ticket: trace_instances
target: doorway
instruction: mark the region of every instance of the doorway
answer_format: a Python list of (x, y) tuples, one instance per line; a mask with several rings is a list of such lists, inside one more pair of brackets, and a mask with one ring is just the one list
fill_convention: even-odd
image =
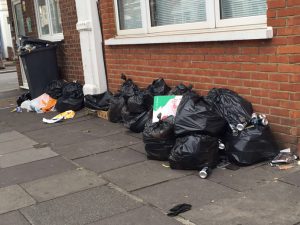
[[(19, 37), (20, 36), (25, 36), (26, 34), (25, 29), (24, 18), (22, 10), (22, 5), (21, 0), (12, 0), (12, 8), (14, 20), (15, 28), (16, 39), (16, 43), (19, 45), (20, 44)], [(20, 57), (19, 58), (20, 65), (22, 80), (24, 85), (19, 87), (26, 89), (29, 89), (27, 80), (24, 69), (23, 64), (23, 63)]]

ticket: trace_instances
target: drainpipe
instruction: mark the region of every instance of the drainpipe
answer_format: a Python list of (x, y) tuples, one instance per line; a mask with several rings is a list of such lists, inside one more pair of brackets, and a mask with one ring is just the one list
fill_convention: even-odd
[(76, 0), (76, 8), (78, 20), (76, 27), (80, 34), (80, 40), (82, 59), (84, 75), (85, 84), (83, 88), (85, 94), (98, 94), (107, 91), (107, 83), (102, 42), (103, 41), (100, 24), (97, 4), (98, 0)]

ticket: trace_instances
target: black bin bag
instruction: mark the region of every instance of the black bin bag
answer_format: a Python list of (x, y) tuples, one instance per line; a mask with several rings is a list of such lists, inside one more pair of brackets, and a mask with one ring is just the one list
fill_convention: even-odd
[(250, 120), (253, 112), (252, 104), (245, 99), (240, 96), (236, 93), (235, 92), (228, 89), (222, 89), (212, 88), (214, 89), (210, 90), (207, 96), (207, 100), (208, 100), (213, 104), (215, 108), (222, 117), (231, 125), (235, 126), (238, 124), (246, 122)]
[(191, 92), (193, 87), (192, 85), (186, 86), (184, 84), (180, 84), (178, 85), (171, 90), (169, 91), (168, 95), (182, 95), (188, 92)]
[(159, 78), (159, 79), (154, 80), (151, 85), (150, 84), (147, 88), (147, 92), (148, 91), (154, 96), (163, 95), (167, 95), (168, 93), (171, 89), (166, 83), (163, 78)]
[(87, 95), (83, 98), (85, 98), (85, 107), (95, 110), (100, 110), (107, 111), (109, 108), (110, 101), (113, 96), (111, 92), (108, 91), (101, 94), (93, 95)]
[(126, 102), (127, 102), (128, 98), (136, 94), (139, 90), (138, 86), (130, 79), (127, 79), (126, 75), (124, 74), (122, 74), (121, 77), (122, 80), (124, 80), (123, 84), (121, 86), (120, 92), (123, 96)]
[(170, 116), (165, 119), (161, 120), (159, 120), (159, 122), (152, 123), (152, 119), (149, 120), (146, 124), (145, 128), (143, 132), (143, 141), (145, 145), (145, 149), (147, 154), (148, 159), (167, 161), (169, 157), (171, 149), (173, 148), (175, 142), (174, 129), (174, 116)]
[(84, 96), (82, 86), (81, 84), (73, 82), (66, 84), (63, 89), (63, 96), (58, 99), (55, 107), (58, 112), (64, 112), (68, 110), (78, 111), (82, 109), (84, 106)]
[(110, 105), (108, 111), (108, 118), (110, 122), (117, 123), (122, 122), (122, 114), (121, 116), (122, 108), (123, 108), (125, 104), (125, 100), (123, 96), (119, 93), (112, 97), (110, 101)]
[(122, 109), (121, 116), (122, 114), (122, 119), (125, 127), (129, 129), (133, 132), (138, 133), (143, 132), (144, 129), (147, 122), (152, 116), (152, 109), (148, 110), (150, 111), (145, 111), (141, 113), (130, 113), (128, 110), (127, 106), (125, 105)]
[(250, 165), (273, 158), (279, 153), (279, 149), (269, 126), (262, 126), (256, 125), (258, 126), (252, 126), (241, 131), (237, 136), (233, 136), (232, 134), (228, 133), (226, 137), (226, 151), (230, 160), (235, 163), (242, 165), (246, 165), (244, 166)]
[(30, 92), (25, 92), (27, 93), (24, 93), (20, 96), (18, 97), (17, 101), (16, 101), (18, 106), (21, 106), (22, 103), (27, 100), (32, 100)]
[(182, 137), (176, 139), (176, 142), (171, 152), (169, 159), (170, 166), (172, 169), (193, 170), (200, 170), (204, 167), (207, 166), (212, 168), (216, 166), (218, 162), (218, 139), (210, 136), (197, 134), (194, 134)]
[(141, 113), (147, 111), (148, 107), (145, 103), (146, 103), (144, 99), (144, 93), (140, 91), (139, 92), (129, 98), (127, 102), (127, 107), (129, 112), (134, 113)]
[(63, 89), (66, 84), (67, 83), (63, 80), (54, 80), (52, 81), (47, 85), (45, 93), (48, 94), (51, 98), (56, 99), (60, 98), (63, 94)]
[(226, 124), (226, 120), (223, 119), (204, 98), (195, 94), (185, 94), (178, 107), (175, 119), (175, 135), (180, 136), (185, 135), (196, 132), (200, 134), (204, 134), (214, 136), (220, 136), (224, 132)]

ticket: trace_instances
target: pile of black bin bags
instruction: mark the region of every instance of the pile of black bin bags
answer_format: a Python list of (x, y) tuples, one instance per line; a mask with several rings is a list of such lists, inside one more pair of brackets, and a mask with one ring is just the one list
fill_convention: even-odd
[(67, 82), (63, 80), (55, 80), (51, 82), (50, 82), (46, 88), (45, 92), (52, 98), (57, 100), (55, 107), (58, 112), (64, 112), (70, 110), (77, 111), (81, 110), (84, 106), (84, 96), (83, 89), (82, 85), (76, 82)]
[[(253, 111), (252, 104), (231, 90), (223, 89), (212, 89), (207, 96), (200, 96), (188, 89), (187, 89), (177, 110), (176, 118), (168, 118), (155, 123), (147, 123), (143, 135), (146, 151), (149, 159), (162, 160), (169, 160), (171, 169), (200, 170), (205, 167), (215, 168), (219, 161), (219, 155), (226, 156), (233, 163), (243, 166), (251, 165), (274, 157), (280, 152), (269, 127), (250, 123)], [(246, 126), (242, 131), (237, 131), (236, 126), (243, 124)], [(225, 143), (225, 150), (219, 148), (219, 143)]]
[(161, 95), (166, 95), (170, 90), (170, 89), (162, 78), (156, 80), (144, 90), (140, 89), (131, 79), (127, 79), (124, 74), (120, 77), (124, 81), (118, 93), (114, 95), (111, 99), (109, 108), (108, 113), (108, 117), (111, 122), (123, 122), (124, 126), (134, 132), (139, 133), (143, 131), (148, 120), (152, 118), (152, 112), (153, 100), (154, 96)]
[[(265, 126), (258, 124), (252, 123), (251, 119), (253, 112), (252, 104), (231, 90), (225, 89), (219, 89), (213, 88), (208, 94), (207, 99), (220, 116), (225, 119), (227, 123), (227, 127), (222, 137), (220, 137), (225, 144), (226, 148), (226, 153), (230, 161), (243, 166), (251, 165), (259, 162), (273, 158), (279, 153), (279, 149), (269, 126)], [(237, 125), (239, 124), (245, 127), (242, 131), (237, 131)]]
[(108, 111), (108, 117), (110, 122), (117, 123), (122, 122), (127, 128), (134, 132), (139, 133), (143, 131), (148, 120), (152, 118), (152, 109), (154, 96), (161, 95), (167, 95), (170, 89), (162, 78), (156, 80), (144, 90), (140, 89), (131, 79), (127, 79), (126, 75), (122, 74), (120, 78), (124, 81), (119, 91), (114, 95), (110, 92), (106, 92), (102, 94), (96, 95), (85, 95), (85, 107), (95, 110), (101, 110)]
[(219, 147), (218, 137), (222, 136), (227, 122), (218, 114), (204, 97), (192, 93), (184, 95), (182, 100), (177, 110), (175, 121), (174, 131), (177, 138), (174, 146), (169, 157), (170, 167), (174, 169), (189, 169), (200, 170), (204, 167), (215, 167), (218, 162), (218, 145)]
[[(85, 96), (85, 106), (92, 109), (99, 110), (107, 110), (109, 121), (116, 123), (122, 122), (129, 129), (134, 132), (143, 132), (143, 139), (148, 159), (165, 161), (169, 160), (171, 169), (200, 170), (204, 167), (214, 168), (219, 162), (219, 155), (226, 156), (231, 162), (242, 166), (251, 165), (274, 157), (280, 152), (269, 127), (257, 124), (251, 124), (251, 118), (253, 113), (252, 104), (231, 90), (214, 88), (209, 92), (207, 96), (200, 96), (193, 91), (191, 86), (187, 86), (180, 84), (171, 90), (162, 78), (156, 80), (144, 90), (140, 89), (132, 80), (123, 75), (120, 78), (124, 81), (119, 91), (115, 94), (108, 92), (99, 95)], [(152, 109), (154, 96), (160, 96), (163, 95), (184, 95), (180, 103), (175, 117), (159, 118), (159, 122), (152, 123)], [(225, 149), (219, 149), (220, 143), (225, 143)], [(244, 129), (237, 129), (237, 126), (244, 126)]]

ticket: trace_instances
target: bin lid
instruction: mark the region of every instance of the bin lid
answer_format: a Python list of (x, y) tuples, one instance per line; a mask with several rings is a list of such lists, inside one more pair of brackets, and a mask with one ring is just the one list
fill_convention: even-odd
[(38, 48), (33, 50), (29, 52), (30, 51), (22, 52), (20, 54), (21, 57), (31, 54), (38, 53), (45, 51), (52, 51), (52, 50), (57, 48), (57, 45), (48, 45), (50, 46)]

